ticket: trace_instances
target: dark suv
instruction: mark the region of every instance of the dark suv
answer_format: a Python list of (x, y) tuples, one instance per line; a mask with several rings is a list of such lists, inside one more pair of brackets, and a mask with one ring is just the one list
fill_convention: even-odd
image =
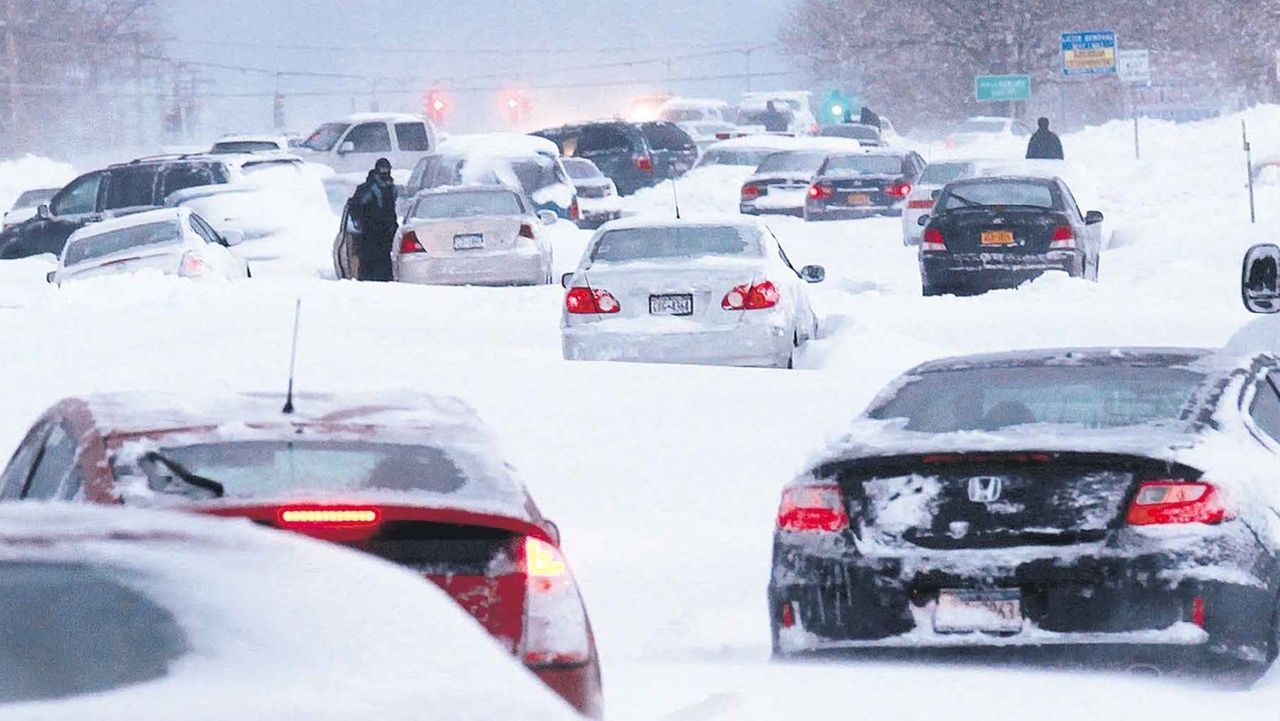
[(557, 142), (564, 157), (579, 157), (593, 161), (605, 175), (614, 181), (620, 194), (627, 195), (671, 177), (678, 177), (693, 166), (698, 156), (697, 146), (690, 136), (673, 123), (657, 122), (635, 124), (621, 121), (603, 121), (546, 129), (532, 134)]
[(81, 175), (57, 192), (46, 206), (42, 206), (36, 217), (0, 231), (0, 259), (14, 259), (46, 253), (60, 254), (68, 237), (75, 231), (108, 215), (122, 215), (164, 205), (164, 199), (172, 193), (189, 187), (228, 183), (233, 175), (228, 163), (208, 156), (161, 156), (141, 159)]

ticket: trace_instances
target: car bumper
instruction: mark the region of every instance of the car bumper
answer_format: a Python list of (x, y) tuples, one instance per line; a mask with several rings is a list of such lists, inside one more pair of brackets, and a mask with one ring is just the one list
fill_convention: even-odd
[(859, 219), (879, 215), (901, 215), (906, 203), (899, 202), (891, 204), (871, 205), (851, 207), (835, 206), (824, 206), (812, 204), (807, 205), (804, 211), (806, 219), (813, 220), (828, 220)]
[(768, 323), (739, 323), (733, 326), (674, 332), (650, 332), (643, 330), (614, 330), (601, 327), (610, 321), (579, 327), (565, 327), (562, 332), (563, 356), (569, 360), (649, 362), (754, 367), (786, 367), (793, 352), (793, 331), (784, 325)]
[(395, 265), (395, 280), (406, 283), (437, 285), (498, 285), (545, 284), (551, 272), (550, 256), (537, 253), (513, 252), (509, 254), (492, 254), (480, 256), (444, 257), (399, 257)]
[(921, 275), (926, 286), (934, 287), (977, 288), (1011, 286), (1037, 277), (1045, 272), (1063, 272), (1074, 277), (1082, 276), (1084, 269), (1084, 255), (1078, 251), (1051, 251), (1045, 254), (1023, 255), (1001, 254), (922, 254), (920, 260)]

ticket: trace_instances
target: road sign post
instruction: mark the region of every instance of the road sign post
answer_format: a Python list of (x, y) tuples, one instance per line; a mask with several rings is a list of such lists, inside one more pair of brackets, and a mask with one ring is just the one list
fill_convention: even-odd
[(1013, 102), (1030, 100), (1031, 94), (1031, 80), (1029, 75), (993, 75), (975, 77), (975, 94), (978, 102)]
[(1115, 31), (1103, 30), (1099, 31), (1071, 32), (1062, 34), (1061, 43), (1063, 58), (1063, 75), (1069, 77), (1115, 75), (1117, 71), (1117, 44)]

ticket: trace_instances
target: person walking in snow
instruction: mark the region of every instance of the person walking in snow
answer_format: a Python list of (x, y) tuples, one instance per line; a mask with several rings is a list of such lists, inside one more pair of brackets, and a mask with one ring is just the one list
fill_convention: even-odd
[(1061, 142), (1058, 136), (1050, 130), (1048, 117), (1040, 117), (1038, 121), (1038, 129), (1030, 138), (1026, 155), (1026, 159), (1064, 159), (1064, 154)]
[(766, 132), (773, 133), (784, 133), (789, 131), (791, 119), (790, 114), (779, 109), (775, 101), (771, 100), (767, 102), (766, 111), (763, 116), (762, 119)]
[(398, 227), (396, 211), (397, 196), (389, 160), (381, 157), (369, 173), (365, 182), (358, 186), (351, 202), (350, 213), (354, 215), (362, 231), (357, 248), (359, 280), (370, 281), (392, 281), (391, 248)]

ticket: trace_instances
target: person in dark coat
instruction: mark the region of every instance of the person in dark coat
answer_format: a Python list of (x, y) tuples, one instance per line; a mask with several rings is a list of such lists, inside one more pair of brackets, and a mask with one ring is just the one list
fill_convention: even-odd
[(862, 124), (873, 126), (879, 129), (883, 129), (880, 116), (868, 107), (867, 106), (863, 106), (860, 113), (859, 122)]
[(768, 101), (766, 109), (762, 119), (766, 132), (775, 133), (784, 133), (790, 130), (791, 117), (788, 113), (778, 109), (775, 101)]
[(350, 211), (362, 230), (357, 248), (359, 280), (376, 281), (392, 281), (391, 251), (393, 240), (398, 228), (396, 206), (397, 193), (391, 171), (391, 163), (386, 159), (381, 157), (369, 173), (365, 182), (358, 186), (352, 199)]
[(1038, 129), (1030, 138), (1026, 155), (1026, 159), (1064, 159), (1064, 154), (1061, 142), (1058, 136), (1049, 129), (1049, 118), (1041, 117), (1038, 121)]

